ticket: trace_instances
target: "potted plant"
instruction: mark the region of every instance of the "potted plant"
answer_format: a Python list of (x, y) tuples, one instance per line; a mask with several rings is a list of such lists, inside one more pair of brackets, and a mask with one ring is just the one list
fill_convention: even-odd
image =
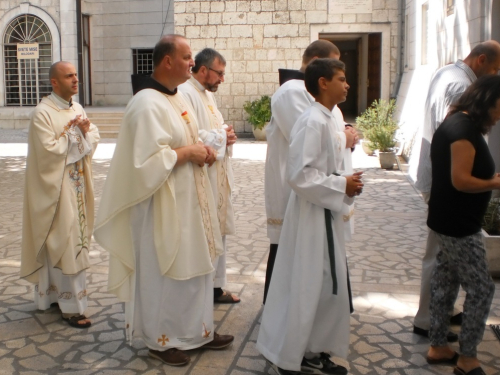
[(378, 149), (379, 153), (379, 160), (382, 168), (387, 169), (392, 169), (395, 161), (395, 155), (394, 148), (397, 142), (395, 136), (397, 130), (399, 126), (397, 122), (393, 117), (396, 108), (395, 99), (387, 101), (380, 99), (373, 102), (370, 107), (365, 110), (356, 120), (357, 127), (361, 130), (365, 139), (369, 141), (368, 147), (373, 151)]
[(271, 118), (271, 97), (265, 95), (260, 98), (251, 102), (247, 101), (243, 107), (249, 116), (247, 121), (252, 124), (253, 130), (254, 135), (257, 140), (266, 140), (265, 128), (267, 124)]
[(483, 221), (482, 227), (483, 227), (482, 233), (486, 250), (486, 255), (490, 274), (494, 277), (500, 277), (500, 197), (493, 197), (490, 201), (485, 215)]

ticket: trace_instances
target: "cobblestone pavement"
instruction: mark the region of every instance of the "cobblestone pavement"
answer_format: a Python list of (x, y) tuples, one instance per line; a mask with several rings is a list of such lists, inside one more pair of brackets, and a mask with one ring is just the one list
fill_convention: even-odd
[[(227, 351), (192, 351), (190, 366), (179, 368), (167, 366), (147, 357), (147, 349), (138, 342), (132, 347), (124, 342), (123, 304), (106, 292), (108, 256), (94, 241), (91, 247), (91, 267), (87, 274), (89, 305), (88, 313), (94, 322), (89, 330), (74, 329), (61, 321), (59, 310), (37, 311), (33, 303), (33, 286), (19, 278), (22, 197), (25, 162), (25, 156), (6, 156), (1, 149), (5, 144), (0, 145), (0, 179), (0, 374), (120, 374), (173, 374), (212, 375), (275, 374), (255, 348), (262, 308), (261, 304), (268, 245), (266, 237), (263, 180), (265, 144), (245, 141), (236, 145), (234, 167), (236, 180), (234, 195), (237, 234), (228, 238), (228, 289), (240, 295), (242, 302), (236, 305), (215, 305), (215, 316), (218, 332), (235, 334), (235, 342)], [(355, 166), (365, 172), (365, 190), (356, 203), (356, 235), (348, 247), (350, 271), (356, 312), (351, 317), (351, 348), (348, 360), (351, 374), (452, 374), (452, 367), (428, 366), (424, 360), (429, 341), (412, 334), (412, 320), (418, 305), (421, 260), (426, 236), (424, 204), (401, 171), (387, 171), (377, 168), (375, 158), (366, 156), (356, 149)], [(500, 345), (488, 326), (478, 352), (486, 374), (500, 374)], [(110, 159), (94, 160), (96, 195), (98, 205)], [(500, 284), (497, 280), (497, 286), (488, 324), (500, 324)], [(4, 136), (14, 143), (24, 141), (13, 138), (17, 132)]]

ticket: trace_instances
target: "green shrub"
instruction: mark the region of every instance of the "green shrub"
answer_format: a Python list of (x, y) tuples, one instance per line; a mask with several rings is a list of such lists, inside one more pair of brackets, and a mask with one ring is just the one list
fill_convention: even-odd
[(270, 121), (271, 117), (271, 98), (266, 95), (258, 99), (251, 102), (245, 102), (243, 109), (249, 114), (247, 121), (252, 124), (253, 127), (259, 129), (263, 129), (266, 123)]
[(374, 101), (356, 120), (357, 127), (363, 132), (363, 136), (372, 143), (368, 146), (373, 150), (378, 150), (381, 152), (387, 152), (392, 151), (396, 144), (395, 134), (399, 126), (396, 120), (394, 120), (393, 116), (396, 109), (396, 104), (394, 99), (392, 99), (388, 102), (382, 99)]

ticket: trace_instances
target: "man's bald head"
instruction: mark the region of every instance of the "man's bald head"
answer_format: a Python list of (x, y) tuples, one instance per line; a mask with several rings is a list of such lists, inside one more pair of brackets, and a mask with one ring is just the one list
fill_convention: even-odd
[(334, 55), (337, 60), (340, 56), (340, 52), (337, 46), (331, 42), (326, 40), (318, 40), (311, 43), (306, 49), (303, 55), (302, 63), (306, 65), (311, 62), (315, 58), (332, 58)]
[(173, 56), (176, 50), (176, 45), (179, 40), (185, 40), (184, 36), (176, 34), (169, 34), (162, 37), (155, 46), (153, 53), (153, 65), (155, 68), (160, 65), (166, 55)]
[(500, 44), (496, 41), (492, 40), (488, 40), (475, 46), (470, 53), (469, 56), (473, 57), (477, 57), (481, 55), (485, 55), (488, 61), (493, 61), (500, 58)]
[(76, 69), (74, 65), (68, 62), (64, 61), (60, 61), (55, 63), (50, 67), (49, 72), (49, 76), (50, 82), (52, 86), (53, 92), (65, 100), (70, 101), (72, 96), (78, 93), (78, 81)]
[(62, 72), (63, 68), (70, 66), (73, 67), (73, 66), (70, 62), (64, 61), (60, 61), (51, 65), (50, 69), (49, 70), (49, 79), (51, 80), (58, 77)]
[(493, 40), (488, 40), (475, 46), (470, 53), (464, 60), (464, 61), (474, 72), (478, 78), (487, 74), (497, 74), (500, 69), (500, 43)]

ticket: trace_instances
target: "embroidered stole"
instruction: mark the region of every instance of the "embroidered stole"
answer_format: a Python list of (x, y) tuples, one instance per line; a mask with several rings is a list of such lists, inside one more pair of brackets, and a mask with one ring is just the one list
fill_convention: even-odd
[[(217, 203), (217, 212), (222, 236), (226, 235), (227, 206), (229, 197), (229, 183), (227, 175), (228, 157), (228, 152), (226, 152), (223, 160), (214, 162), (217, 172), (217, 191), (218, 195), (216, 205)], [(201, 90), (194, 84), (190, 81), (188, 81), (200, 94), (200, 96), (207, 112), (210, 123), (210, 129), (223, 129), (222, 125), (215, 112), (216, 105), (213, 101), (213, 98), (206, 93), (205, 90)]]
[[(201, 167), (194, 163), (191, 163), (192, 165), (196, 188), (201, 211), (203, 224), (212, 262), (215, 259), (216, 255), (215, 243), (211, 220), (207, 194), (207, 187), (208, 177), (205, 172), (205, 166)], [(184, 121), (184, 126), (188, 145), (195, 145), (198, 141), (198, 132), (197, 125), (189, 115), (188, 107), (178, 95), (168, 95), (164, 94), (178, 114)]]

